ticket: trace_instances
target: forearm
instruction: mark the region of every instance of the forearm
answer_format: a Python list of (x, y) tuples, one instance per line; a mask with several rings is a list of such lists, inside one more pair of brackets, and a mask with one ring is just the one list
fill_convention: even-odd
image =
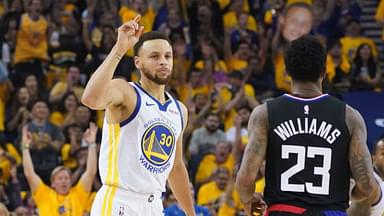
[(187, 216), (191, 216), (196, 214), (194, 212), (193, 199), (191, 193), (190, 184), (187, 171), (184, 165), (185, 164), (179, 164), (173, 168), (168, 180), (170, 187), (177, 200), (180, 204)]
[(25, 175), (27, 179), (29, 179), (36, 174), (34, 170), (33, 164), (30, 153), (28, 148), (24, 147), (21, 148), (23, 148), (22, 153), (22, 162), (23, 166), (24, 174)]
[(86, 168), (85, 172), (89, 175), (91, 176), (95, 176), (97, 171), (97, 153), (96, 148), (97, 150), (97, 144), (95, 143), (91, 143), (90, 145), (89, 143), (88, 152)]
[(254, 175), (249, 175), (243, 171), (241, 170), (240, 170), (237, 176), (236, 183), (236, 188), (238, 193), (240, 197), (240, 200), (244, 203), (246, 203), (250, 201), (255, 191), (255, 182), (256, 176)]
[(100, 108), (104, 108), (109, 102), (103, 99), (106, 98), (108, 84), (112, 79), (115, 70), (124, 54), (125, 53), (118, 53), (117, 49), (114, 47), (108, 55), (104, 61), (97, 69), (91, 77), (87, 84), (83, 94), (82, 99), (83, 104), (95, 109)]
[(365, 200), (361, 201), (353, 201), (347, 211), (348, 215), (351, 216), (363, 216), (370, 215), (370, 211), (371, 205), (368, 200)]

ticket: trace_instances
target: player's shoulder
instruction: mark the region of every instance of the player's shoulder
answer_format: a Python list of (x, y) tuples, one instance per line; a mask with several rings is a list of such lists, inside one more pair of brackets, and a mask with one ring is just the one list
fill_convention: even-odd
[(265, 103), (259, 105), (254, 108), (251, 114), (250, 119), (249, 121), (253, 122), (259, 125), (259, 126), (262, 125), (267, 126), (268, 124), (268, 111), (267, 104)]
[(352, 132), (355, 127), (359, 127), (363, 126), (365, 127), (364, 119), (363, 118), (359, 111), (355, 109), (351, 106), (347, 104), (346, 107), (345, 115), (347, 126), (350, 132)]

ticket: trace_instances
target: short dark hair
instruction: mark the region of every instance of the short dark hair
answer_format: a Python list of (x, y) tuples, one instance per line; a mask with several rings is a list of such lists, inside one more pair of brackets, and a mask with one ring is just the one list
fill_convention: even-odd
[(140, 37), (138, 41), (134, 46), (134, 55), (137, 56), (140, 49), (145, 41), (152, 40), (161, 39), (166, 40), (171, 46), (171, 42), (169, 38), (164, 34), (158, 31), (149, 31), (151, 32), (147, 32), (140, 36)]
[(283, 10), (284, 15), (286, 15), (290, 9), (295, 8), (302, 8), (306, 9), (311, 12), (312, 16), (313, 14), (313, 9), (312, 5), (309, 4), (304, 2), (298, 2), (290, 4), (284, 9), (284, 12)]
[(324, 47), (321, 43), (315, 36), (305, 35), (292, 41), (288, 46), (285, 52), (285, 61), (286, 69), (287, 73), (291, 76), (293, 80), (304, 81), (308, 81), (315, 82), (322, 76), (325, 71), (326, 55), (326, 51)]

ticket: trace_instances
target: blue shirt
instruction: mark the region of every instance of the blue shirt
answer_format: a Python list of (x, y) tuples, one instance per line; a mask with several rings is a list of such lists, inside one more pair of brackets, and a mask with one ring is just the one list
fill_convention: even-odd
[[(167, 216), (185, 216), (185, 213), (179, 208), (177, 204), (174, 204), (164, 209), (164, 215)], [(209, 212), (208, 208), (202, 206), (196, 205), (194, 207), (196, 215), (197, 216), (211, 216), (211, 214)]]

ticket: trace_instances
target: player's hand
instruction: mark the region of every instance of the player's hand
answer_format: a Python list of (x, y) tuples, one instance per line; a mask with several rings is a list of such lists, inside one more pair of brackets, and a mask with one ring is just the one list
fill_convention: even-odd
[(32, 141), (32, 135), (28, 130), (28, 125), (24, 125), (22, 128), (22, 137), (21, 141), (22, 145), (30, 145)]
[(254, 193), (252, 199), (246, 203), (244, 203), (244, 209), (247, 215), (250, 216), (262, 216), (264, 213), (266, 209), (266, 204), (263, 199), (263, 195), (260, 193)]
[(119, 55), (125, 55), (125, 54), (128, 50), (129, 49), (133, 47), (136, 42), (137, 42), (144, 29), (144, 27), (139, 25), (139, 23), (141, 16), (137, 15), (134, 19), (127, 22), (122, 25), (118, 28), (118, 32), (117, 41), (115, 46)]

